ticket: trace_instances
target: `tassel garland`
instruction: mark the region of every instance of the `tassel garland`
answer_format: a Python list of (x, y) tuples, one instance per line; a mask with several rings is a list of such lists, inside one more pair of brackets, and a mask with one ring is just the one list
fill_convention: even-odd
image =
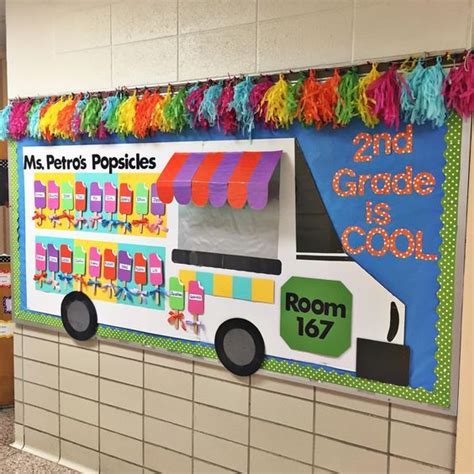
[(110, 135), (131, 136), (142, 139), (155, 133), (181, 132), (189, 127), (194, 129), (216, 127), (224, 134), (241, 134), (250, 138), (257, 122), (271, 129), (289, 128), (296, 120), (304, 126), (313, 126), (318, 129), (329, 125), (333, 127), (346, 126), (358, 116), (366, 126), (372, 128), (380, 122), (389, 127), (399, 128), (401, 120), (413, 124), (431, 124), (434, 128), (443, 126), (451, 110), (463, 117), (468, 117), (474, 113), (474, 57), (468, 51), (462, 64), (451, 67), (447, 74), (440, 56), (433, 65), (427, 66), (424, 60), (407, 59), (398, 68), (395, 64), (382, 74), (374, 63), (368, 74), (359, 76), (355, 67), (341, 76), (336, 68), (332, 76), (323, 81), (318, 79), (314, 70), (300, 74), (296, 81), (290, 81), (281, 73), (275, 82), (270, 76), (234, 78), (219, 82), (210, 81), (181, 88), (174, 93), (169, 85), (165, 94), (146, 89), (140, 93), (123, 89), (113, 95), (83, 94), (37, 99), (15, 99), (0, 111), (0, 139), (21, 140), (26, 137), (51, 141), (55, 139), (78, 140), (84, 137), (104, 139)]

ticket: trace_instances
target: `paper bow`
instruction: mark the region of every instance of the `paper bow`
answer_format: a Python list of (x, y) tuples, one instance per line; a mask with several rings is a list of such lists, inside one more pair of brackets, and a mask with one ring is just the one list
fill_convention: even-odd
[(89, 217), (89, 220), (93, 227), (96, 223), (97, 223), (101, 221), (102, 219), (102, 215), (95, 215), (97, 216), (93, 216)]
[(139, 288), (134, 288), (129, 291), (135, 296), (141, 296), (143, 299), (143, 303), (147, 304), (146, 303), (147, 301), (147, 297), (151, 295), (150, 294), (148, 291), (137, 289)]
[(60, 283), (56, 280), (52, 278), (49, 278), (45, 283), (49, 285), (51, 285), (54, 290), (59, 291), (60, 289)]
[(184, 331), (186, 331), (185, 317), (183, 313), (179, 311), (175, 310), (171, 310), (168, 314), (169, 314), (168, 323), (171, 325), (175, 325), (176, 321), (179, 321), (179, 324)]
[(49, 220), (52, 222), (60, 223), (60, 216), (56, 214), (51, 214), (53, 215), (49, 216)]
[(147, 225), (147, 229), (152, 233), (158, 233), (158, 235), (161, 231), (165, 232), (168, 232), (168, 228), (162, 225), (163, 224), (163, 220), (160, 218), (158, 218), (155, 223), (151, 223)]
[(187, 320), (186, 319), (186, 324), (192, 326), (196, 325), (194, 326), (204, 327), (204, 325), (201, 321)]
[(72, 280), (73, 280), (73, 276), (70, 274), (68, 274), (60, 272), (57, 276), (58, 280), (62, 281), (66, 281), (68, 283), (66, 284), (71, 284)]
[(75, 274), (74, 273), (73, 278), (74, 280), (78, 282), (84, 286), (87, 286), (87, 282), (84, 277), (83, 275)]
[(83, 224), (84, 226), (88, 226), (87, 219), (87, 218), (86, 218), (82, 216), (76, 218), (73, 223), (75, 227), (76, 226), (80, 224)]
[(166, 296), (167, 294), (165, 289), (160, 287), (157, 287), (150, 290), (148, 290), (148, 296), (153, 296), (158, 293), (163, 296)]
[(111, 225), (114, 228), (118, 227), (118, 226), (123, 224), (122, 221), (121, 221), (117, 219), (102, 219), (101, 224), (105, 229)]
[(39, 281), (37, 282), (45, 281), (47, 278), (47, 272), (43, 271), (42, 272), (35, 274), (33, 278), (34, 278), (34, 281)]
[(37, 220), (35, 219), (44, 220), (46, 219), (46, 215), (37, 211), (35, 211), (35, 213), (32, 218), (32, 220)]
[(115, 295), (118, 299), (124, 293), (129, 301), (133, 301), (133, 295), (131, 291), (125, 286), (121, 287), (116, 287), (116, 290)]
[(132, 225), (134, 226), (143, 225), (145, 226), (148, 225), (149, 221), (148, 218), (145, 217), (141, 219), (136, 219), (132, 221)]
[(115, 284), (111, 282), (100, 286), (105, 293), (108, 290), (112, 289), (114, 293), (116, 292), (116, 288), (117, 288)]
[(98, 288), (102, 287), (102, 283), (98, 280), (93, 279), (89, 279), (87, 282), (87, 286), (91, 286), (98, 287)]
[(127, 221), (115, 220), (117, 226), (124, 226), (127, 231), (131, 232), (132, 227), (131, 223)]
[(58, 220), (65, 219), (66, 219), (70, 222), (68, 223), (74, 224), (74, 215), (67, 213), (64, 211), (58, 218)]

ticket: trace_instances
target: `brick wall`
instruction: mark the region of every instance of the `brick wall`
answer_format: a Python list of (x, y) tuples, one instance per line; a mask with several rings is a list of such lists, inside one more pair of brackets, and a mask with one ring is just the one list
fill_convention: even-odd
[[(335, 472), (445, 473), (454, 467), (455, 418), (271, 379), (260, 375), (240, 380), (218, 367), (101, 342), (75, 343), (64, 335), (19, 326), (15, 335), (16, 445), (81, 470), (109, 472), (300, 472), (315, 473)], [(412, 53), (470, 47), (471, 41), (471, 0), (397, 0), (265, 0), (45, 1), (7, 0), (7, 40), (9, 97), (90, 90), (197, 79), (212, 76), (350, 62)]]

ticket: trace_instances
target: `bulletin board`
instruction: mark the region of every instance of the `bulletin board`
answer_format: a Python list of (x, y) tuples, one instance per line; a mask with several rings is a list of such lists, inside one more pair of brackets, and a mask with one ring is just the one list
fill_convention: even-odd
[[(474, 67), (474, 59), (468, 54), (461, 65), (446, 73), (439, 58), (431, 64), (392, 65), (381, 74), (373, 64), (368, 74), (359, 76), (351, 69), (341, 78), (338, 71), (320, 83), (313, 72), (295, 81), (246, 78), (192, 85), (174, 92), (122, 92), (101, 96), (67, 96), (15, 102), (0, 112), (0, 127), (10, 138), (10, 195), (12, 227), (13, 314), (17, 322), (62, 329), (77, 339), (95, 337), (220, 362), (236, 375), (249, 375), (260, 369), (271, 375), (367, 393), (394, 401), (422, 403), (435, 409), (455, 410), (456, 366), (460, 303), (457, 297), (462, 286), (466, 194), (471, 110), (460, 97)], [(76, 304), (87, 307), (93, 325), (75, 319)]]

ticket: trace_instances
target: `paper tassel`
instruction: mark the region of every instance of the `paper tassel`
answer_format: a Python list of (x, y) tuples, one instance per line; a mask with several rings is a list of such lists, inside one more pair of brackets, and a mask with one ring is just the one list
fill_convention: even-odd
[(242, 132), (250, 137), (254, 126), (254, 116), (252, 107), (249, 98), (254, 85), (251, 77), (248, 76), (234, 87), (234, 96), (230, 106), (235, 112), (237, 121)]
[(315, 122), (317, 129), (327, 124), (337, 125), (337, 118), (335, 112), (336, 107), (339, 98), (338, 89), (341, 78), (340, 77), (338, 69), (335, 68), (333, 76), (322, 82), (319, 89), (317, 99), (317, 116), (319, 117)]
[(292, 124), (297, 116), (298, 105), (301, 99), (302, 93), (303, 92), (304, 76), (305, 75), (301, 74), (295, 83), (289, 83), (288, 93), (287, 100), (287, 107), (288, 113), (290, 120), (290, 124)]
[(6, 140), (8, 137), (9, 120), (12, 109), (12, 104), (10, 103), (0, 111), (0, 140)]
[(110, 133), (114, 133), (117, 127), (118, 115), (118, 108), (122, 100), (125, 100), (125, 98), (119, 95), (114, 95), (106, 98), (101, 109), (101, 120), (104, 124), (105, 129)]
[(373, 112), (373, 108), (375, 105), (372, 98), (367, 96), (367, 89), (369, 85), (380, 77), (380, 74), (375, 64), (373, 64), (370, 72), (365, 76), (360, 78), (359, 80), (357, 96), (357, 108), (360, 116), (365, 125), (372, 128), (380, 121)]
[(233, 81), (229, 80), (223, 89), (217, 105), (218, 120), (217, 123), (218, 127), (223, 130), (225, 134), (231, 134), (235, 133), (238, 129), (238, 125), (236, 117), (236, 111), (232, 108), (232, 104), (234, 97), (234, 90)]
[(208, 124), (208, 126), (212, 127), (216, 125), (217, 121), (217, 108), (218, 102), (221, 96), (223, 87), (221, 83), (209, 86), (204, 93), (203, 98), (199, 107), (198, 113), (200, 121), (205, 120)]
[(138, 101), (136, 94), (131, 95), (119, 105), (117, 113), (118, 119), (116, 133), (124, 136), (132, 134), (134, 129), (136, 113), (136, 105)]
[(39, 128), (42, 135), (46, 140), (51, 141), (58, 132), (56, 127), (58, 123), (58, 115), (61, 110), (67, 105), (67, 98), (62, 97), (55, 101), (50, 102), (49, 107), (44, 107), (40, 116)]
[(81, 130), (81, 124), (82, 112), (87, 104), (88, 99), (85, 96), (77, 101), (76, 106), (71, 122), (71, 130), (73, 138), (71, 139), (76, 140), (80, 136)]
[(468, 118), (474, 111), (474, 59), (469, 51), (465, 59), (464, 64), (452, 68), (449, 72), (443, 84), (442, 93), (448, 108), (453, 109), (464, 118)]
[(389, 69), (367, 87), (366, 91), (366, 95), (369, 101), (371, 112), (374, 115), (386, 125), (390, 127), (399, 127), (400, 117), (400, 103), (401, 87), (408, 87), (403, 77), (398, 74), (396, 65), (392, 65)]
[(39, 123), (41, 112), (47, 105), (49, 101), (49, 98), (45, 98), (43, 99), (37, 99), (33, 104), (28, 114), (28, 135), (33, 138), (37, 139), (41, 139), (41, 134), (39, 128)]
[(97, 97), (90, 98), (85, 106), (81, 112), (81, 132), (85, 133), (91, 138), (96, 135), (100, 120), (100, 113), (102, 106), (101, 100)]
[(171, 126), (164, 113), (164, 111), (169, 105), (172, 99), (172, 93), (169, 85), (165, 96), (161, 96), (157, 102), (153, 113), (152, 120), (152, 131), (171, 132)]
[(297, 115), (299, 119), (304, 125), (309, 126), (319, 121), (318, 105), (317, 102), (321, 85), (316, 79), (314, 70), (310, 70), (308, 77), (304, 80), (302, 94), (297, 111)]
[(27, 133), (28, 119), (28, 113), (32, 104), (31, 100), (24, 100), (20, 101), (13, 102), (9, 118), (8, 131), (9, 136), (15, 140), (20, 140), (25, 137)]
[(76, 108), (78, 100), (77, 98), (69, 97), (66, 101), (66, 103), (63, 108), (59, 111), (57, 120), (56, 131), (56, 135), (54, 136), (64, 139), (74, 139), (74, 134), (72, 130), (72, 120), (75, 113)]
[(423, 65), (423, 61), (420, 59), (416, 64), (416, 66), (410, 71), (406, 72), (405, 79), (408, 86), (407, 88), (401, 88), (400, 105), (405, 120), (415, 123), (413, 115), (416, 102), (416, 98), (419, 94), (420, 87), (422, 82), (425, 69)]
[(199, 114), (199, 110), (202, 102), (204, 98), (204, 94), (208, 87), (207, 83), (203, 85), (196, 85), (189, 90), (189, 93), (185, 101), (186, 107), (192, 118), (192, 127), (195, 128), (201, 127), (202, 128), (208, 128), (209, 125), (202, 115)]
[(277, 128), (283, 127), (288, 128), (292, 121), (288, 108), (289, 84), (285, 79), (283, 74), (280, 74), (279, 80), (266, 91), (259, 105), (259, 107), (266, 110), (265, 117), (265, 123), (272, 123)]
[(346, 72), (346, 73), (342, 78), (338, 88), (339, 99), (338, 100), (335, 111), (337, 123), (343, 126), (347, 126), (353, 117), (357, 116), (357, 96), (359, 79), (356, 71), (352, 69)]
[(156, 92), (152, 93), (147, 90), (144, 94), (138, 101), (136, 105), (136, 112), (134, 128), (134, 136), (138, 138), (142, 138), (146, 137), (149, 133), (151, 129), (151, 124), (153, 113), (156, 107), (157, 102), (160, 100), (160, 95)]
[(185, 104), (185, 100), (188, 92), (183, 88), (173, 95), (170, 95), (169, 98), (165, 99), (162, 113), (163, 117), (163, 122), (168, 130), (169, 131), (177, 131), (181, 132), (189, 123), (189, 119)]
[(265, 119), (267, 111), (267, 104), (262, 104), (262, 101), (266, 93), (273, 85), (273, 84), (269, 77), (264, 77), (253, 87), (250, 93), (249, 98), (249, 102), (251, 106), (254, 113), (255, 119), (258, 121), (265, 122)]

